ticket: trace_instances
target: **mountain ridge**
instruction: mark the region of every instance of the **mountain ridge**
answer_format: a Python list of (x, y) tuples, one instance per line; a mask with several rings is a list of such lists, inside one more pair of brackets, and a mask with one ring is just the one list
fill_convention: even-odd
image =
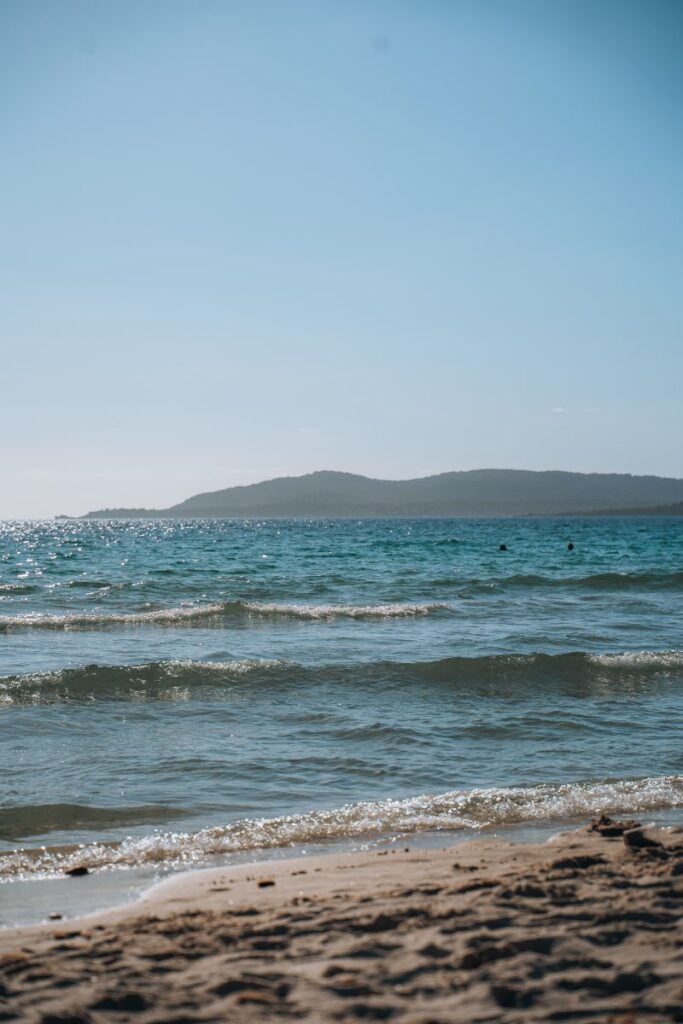
[[(284, 477), (200, 493), (165, 509), (109, 508), (92, 511), (78, 518), (168, 518), (427, 517), (546, 515), (680, 514), (683, 507), (683, 479), (629, 474), (580, 473), (558, 470), (479, 469), (447, 472), (408, 480), (382, 480), (342, 471), (320, 470), (305, 475)], [(670, 505), (677, 511), (666, 512)]]

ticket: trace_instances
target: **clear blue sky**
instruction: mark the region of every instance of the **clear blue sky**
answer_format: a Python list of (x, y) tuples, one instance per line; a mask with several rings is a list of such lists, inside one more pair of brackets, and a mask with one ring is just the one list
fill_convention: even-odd
[(673, 0), (424, 0), (383, 2), (258, 0), (4, 0), (0, 7), (0, 294), (2, 437), (0, 516), (74, 514), (106, 505), (163, 506), (202, 490), (327, 467), (398, 478), (484, 466), (683, 475), (682, 200), (683, 3)]

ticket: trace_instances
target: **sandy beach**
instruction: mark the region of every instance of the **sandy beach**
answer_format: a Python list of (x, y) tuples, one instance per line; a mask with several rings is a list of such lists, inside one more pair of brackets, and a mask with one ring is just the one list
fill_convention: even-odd
[(317, 857), (196, 872), (170, 878), (133, 905), (88, 918), (0, 933), (0, 1019), (55, 1024), (133, 1020), (163, 1024), (235, 1020), (404, 1021), (413, 1024), (444, 1024), (455, 1021), (535, 1021), (634, 1022), (683, 1020), (683, 829), (650, 829), (604, 818), (538, 846), (482, 839), (444, 850), (399, 849)]

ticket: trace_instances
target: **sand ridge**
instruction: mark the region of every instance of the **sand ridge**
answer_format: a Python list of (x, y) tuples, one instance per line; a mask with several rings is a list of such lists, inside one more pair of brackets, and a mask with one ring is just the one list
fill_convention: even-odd
[(402, 850), (333, 855), (198, 872), (170, 879), (133, 906), (74, 922), (0, 933), (0, 1019), (45, 1024), (90, 1024), (134, 1020), (144, 1024), (188, 1024), (229, 1021), (399, 1021), (406, 1024), (529, 1021), (636, 1022), (683, 1021), (683, 829), (644, 830), (635, 823), (603, 820), (542, 845), (513, 844), (499, 840), (479, 840), (448, 850)]

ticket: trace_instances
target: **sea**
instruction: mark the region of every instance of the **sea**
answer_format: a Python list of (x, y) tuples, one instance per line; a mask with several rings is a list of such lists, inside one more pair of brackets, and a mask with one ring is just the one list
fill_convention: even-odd
[[(48, 910), (67, 915), (122, 901), (171, 870), (329, 849), (454, 841), (475, 835), (544, 834), (604, 813), (675, 823), (683, 817), (683, 518), (602, 518), (215, 520), (55, 520), (0, 523), (0, 925), (44, 918)], [(88, 877), (66, 875), (73, 867), (88, 867)]]

